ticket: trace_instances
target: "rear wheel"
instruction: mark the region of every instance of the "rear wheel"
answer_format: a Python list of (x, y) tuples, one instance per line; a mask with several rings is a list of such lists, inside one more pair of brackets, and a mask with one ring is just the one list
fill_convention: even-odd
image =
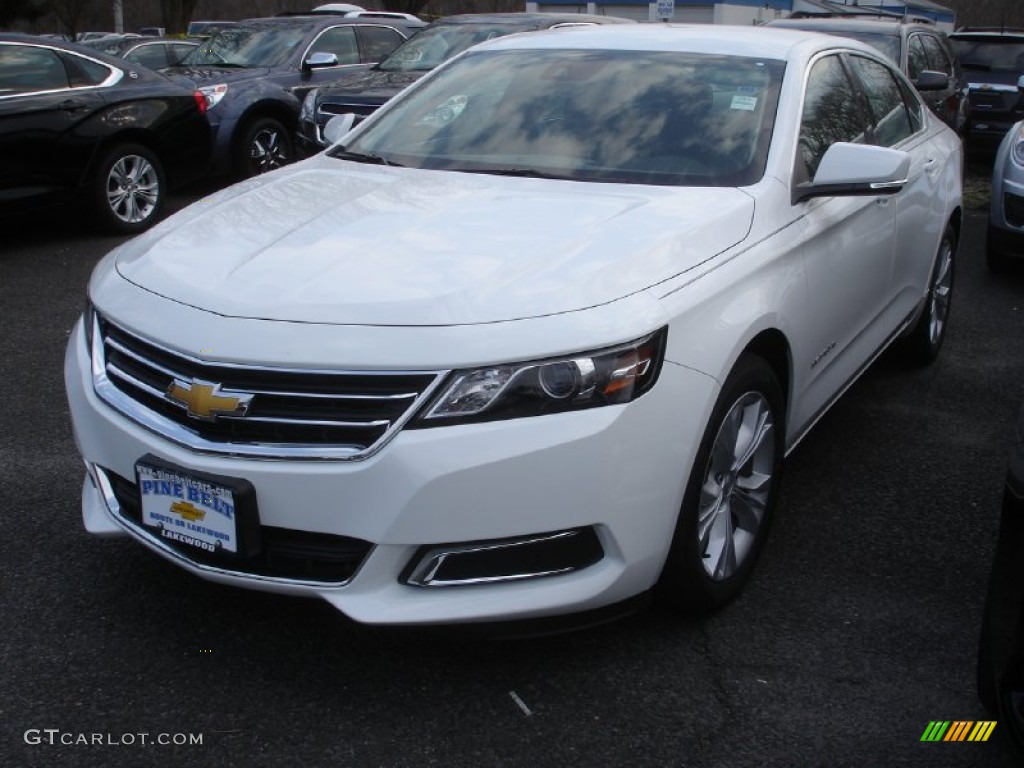
[(929, 285), (924, 311), (905, 342), (905, 350), (911, 362), (925, 366), (935, 360), (939, 353), (945, 336), (954, 282), (954, 261), (957, 242), (955, 230), (948, 224), (939, 246)]
[(776, 376), (769, 365), (760, 357), (749, 355), (740, 359), (724, 384), (703, 437), (685, 492), (670, 552), (658, 586), (661, 596), (674, 606), (688, 612), (709, 613), (733, 600), (748, 580), (762, 547), (770, 524), (780, 482), (783, 451), (784, 419), (783, 400)]
[(97, 214), (99, 223), (104, 229), (120, 233), (134, 234), (145, 230), (156, 221), (164, 205), (166, 190), (164, 173), (158, 157), (149, 149), (141, 145), (127, 144), (116, 147), (108, 152), (99, 163), (93, 182), (93, 206)]
[(237, 173), (242, 179), (266, 173), (293, 162), (294, 158), (293, 137), (286, 127), (278, 120), (268, 117), (262, 117), (254, 120), (246, 125), (241, 135), (241, 139), (236, 150), (235, 163)]

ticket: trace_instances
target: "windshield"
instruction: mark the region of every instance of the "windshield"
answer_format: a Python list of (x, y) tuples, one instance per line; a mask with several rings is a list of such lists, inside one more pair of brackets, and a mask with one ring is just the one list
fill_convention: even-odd
[(190, 53), (182, 62), (186, 66), (208, 65), (238, 67), (272, 67), (284, 63), (301, 44), (309, 29), (303, 26), (275, 25), (253, 27), (235, 26), (222, 29)]
[(782, 61), (723, 56), (641, 51), (519, 50), (470, 52), (413, 91), (391, 103), (347, 145), (328, 152), (332, 156), (413, 167), (591, 181), (690, 186), (739, 186), (755, 182), (763, 175), (784, 65)]
[(951, 40), (955, 51), (964, 69), (1020, 74), (1024, 74), (1024, 42), (1019, 38), (1006, 38), (991, 37), (987, 38), (955, 38)]
[(402, 44), (380, 62), (377, 68), (386, 71), (428, 71), (435, 68), (448, 59), (474, 45), (484, 41), (518, 32), (525, 31), (522, 25), (500, 24), (443, 24), (428, 28)]

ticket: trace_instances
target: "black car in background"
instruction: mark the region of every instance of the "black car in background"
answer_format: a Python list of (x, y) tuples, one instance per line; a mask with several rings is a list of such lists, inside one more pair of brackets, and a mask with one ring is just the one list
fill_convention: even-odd
[(505, 13), (501, 14), (466, 14), (446, 17), (432, 24), (414, 38), (404, 43), (376, 65), (366, 70), (349, 74), (332, 85), (318, 88), (307, 95), (303, 103), (299, 126), (300, 147), (303, 154), (314, 154), (328, 145), (323, 136), (323, 129), (329, 119), (339, 114), (354, 113), (359, 121), (369, 115), (393, 96), (437, 66), (475, 44), (504, 35), (543, 29), (633, 22), (627, 19), (606, 16), (566, 13)]
[(130, 36), (115, 36), (89, 41), (81, 45), (155, 70), (181, 65), (183, 59), (197, 47), (201, 41), (175, 38), (160, 38), (136, 35)]
[(971, 148), (987, 152), (995, 151), (1009, 128), (1024, 116), (1024, 105), (1019, 84), (1024, 73), (1024, 30), (971, 28), (966, 28), (950, 35), (950, 39), (969, 81), (971, 110), (967, 139)]
[[(877, 15), (865, 10), (824, 16), (815, 15), (771, 21), (766, 26), (800, 29), (856, 39), (872, 46), (891, 58), (918, 88), (922, 98), (934, 113), (963, 138), (967, 129), (970, 111), (968, 84), (949, 39), (945, 33), (924, 19), (908, 19), (901, 16)], [(945, 83), (931, 75), (921, 76), (926, 72), (935, 72), (947, 75)]]
[(1019, 759), (1024, 762), (1024, 408), (1019, 415), (1003, 493), (1000, 527), (985, 605), (977, 667), (979, 696), (986, 708), (998, 718), (998, 728)]
[(132, 234), (149, 227), (159, 217), (169, 188), (195, 179), (206, 171), (211, 141), (204, 97), (194, 88), (187, 88), (149, 70), (75, 44), (24, 35), (0, 33), (0, 216), (67, 203), (90, 208), (96, 222), (105, 229)]
[(165, 70), (170, 75), (182, 76), (198, 85), (209, 106), (208, 116), (214, 135), (212, 173), (230, 173), (243, 178), (272, 170), (292, 161), (295, 156), (293, 143), (302, 99), (309, 89), (338, 79), (347, 69), (377, 62), (426, 24), (418, 20), (349, 18), (328, 14), (324, 15), (297, 15), (242, 21), (218, 31), (186, 58), (182, 66)]

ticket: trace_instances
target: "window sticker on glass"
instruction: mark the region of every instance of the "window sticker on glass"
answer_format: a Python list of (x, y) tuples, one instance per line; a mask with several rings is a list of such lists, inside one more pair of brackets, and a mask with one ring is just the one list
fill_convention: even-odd
[(757, 97), (753, 96), (739, 95), (734, 95), (731, 102), (731, 109), (736, 110), (753, 111), (756, 109), (757, 101)]

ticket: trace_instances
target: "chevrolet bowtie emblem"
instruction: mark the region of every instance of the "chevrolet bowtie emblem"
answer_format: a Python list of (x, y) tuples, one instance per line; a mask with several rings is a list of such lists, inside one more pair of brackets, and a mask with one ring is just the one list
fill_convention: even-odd
[(168, 387), (165, 396), (170, 402), (186, 407), (188, 417), (212, 422), (219, 416), (245, 416), (254, 395), (240, 392), (222, 391), (220, 384), (196, 380), (190, 382), (174, 379)]
[(191, 522), (201, 521), (205, 518), (206, 512), (198, 508), (190, 502), (184, 501), (176, 501), (170, 507), (170, 512), (179, 515), (184, 519)]

